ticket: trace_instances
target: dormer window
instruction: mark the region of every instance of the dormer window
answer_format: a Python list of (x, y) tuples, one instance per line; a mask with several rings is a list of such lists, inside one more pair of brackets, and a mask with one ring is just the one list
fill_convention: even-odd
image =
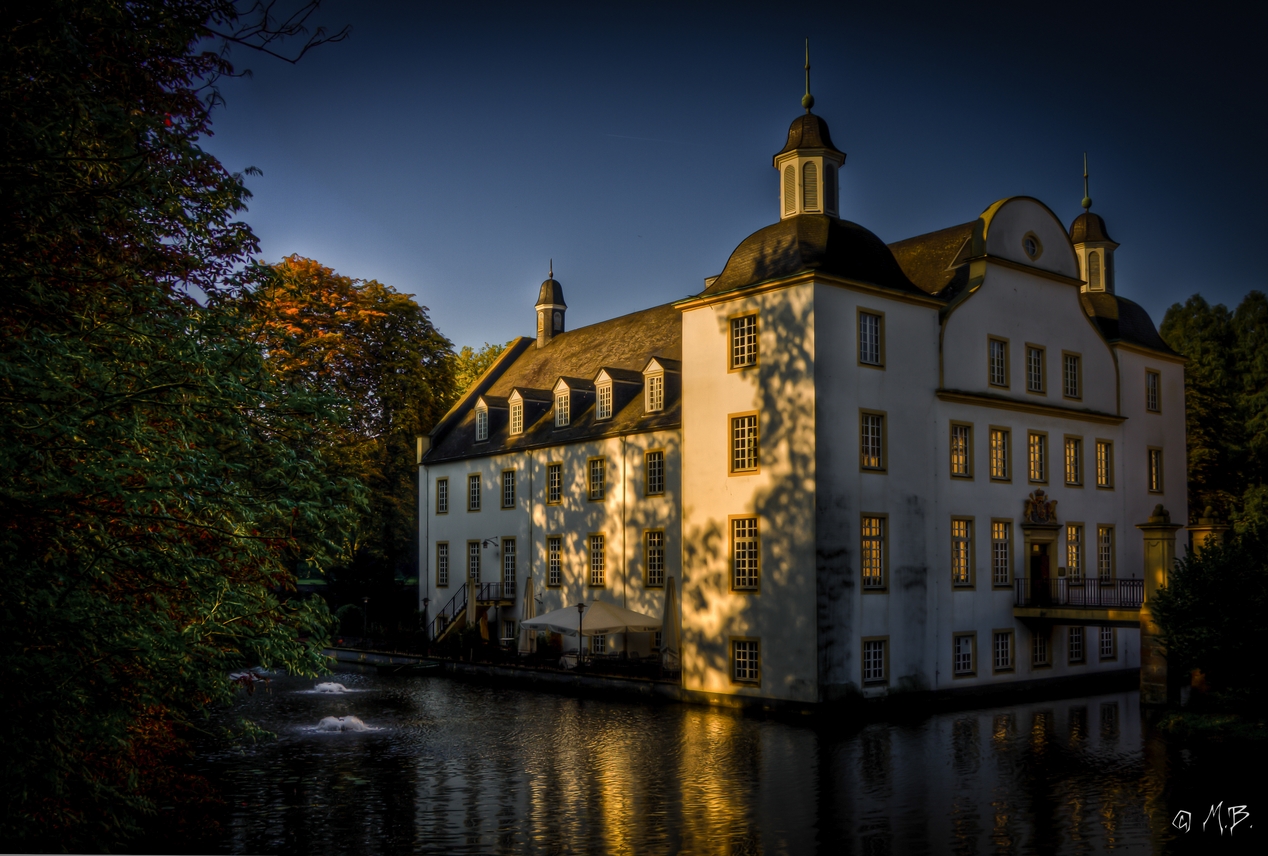
[(566, 387), (562, 389), (557, 389), (555, 395), (555, 427), (564, 427), (570, 425), (570, 392)]
[(658, 412), (664, 409), (664, 373), (647, 375), (645, 389), (646, 400), (645, 404), (647, 412)]
[(485, 441), (488, 439), (489, 417), (488, 411), (486, 407), (482, 406), (476, 409), (476, 438), (477, 442)]
[(612, 417), (613, 405), (613, 385), (609, 382), (600, 384), (596, 388), (597, 396), (596, 419), (601, 420), (609, 419)]
[(524, 409), (522, 401), (513, 401), (510, 406), (510, 434), (515, 435), (523, 434), (523, 415)]

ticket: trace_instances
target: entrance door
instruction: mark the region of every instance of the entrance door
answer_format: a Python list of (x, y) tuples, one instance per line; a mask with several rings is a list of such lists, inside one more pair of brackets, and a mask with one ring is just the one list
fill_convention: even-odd
[(1043, 544), (1032, 544), (1030, 560), (1030, 583), (1032, 595), (1032, 602), (1040, 604), (1049, 604), (1052, 600), (1052, 591), (1050, 579), (1050, 562), (1048, 550), (1049, 545)]

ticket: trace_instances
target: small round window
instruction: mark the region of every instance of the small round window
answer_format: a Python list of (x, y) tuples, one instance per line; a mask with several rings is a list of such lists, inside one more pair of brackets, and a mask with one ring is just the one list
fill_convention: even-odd
[(1042, 255), (1043, 249), (1042, 244), (1037, 236), (1034, 232), (1029, 232), (1022, 238), (1022, 245), (1025, 253), (1032, 261), (1037, 259)]

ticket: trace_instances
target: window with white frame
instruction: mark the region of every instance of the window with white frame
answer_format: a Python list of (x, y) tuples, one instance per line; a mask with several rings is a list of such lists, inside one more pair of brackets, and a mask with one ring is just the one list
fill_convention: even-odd
[(863, 683), (882, 683), (887, 680), (886, 667), (886, 640), (863, 640)]
[(449, 507), (449, 503), (448, 478), (438, 478), (436, 481), (436, 514), (443, 514), (448, 513)]
[(880, 315), (859, 310), (858, 316), (859, 326), (859, 362), (865, 365), (878, 366), (883, 365), (882, 340), (882, 319)]
[(588, 493), (589, 500), (602, 501), (605, 497), (605, 475), (606, 471), (605, 460), (600, 458), (589, 459), (588, 466), (589, 470)]
[(1161, 493), (1163, 489), (1163, 458), (1162, 449), (1150, 447), (1147, 451), (1148, 469), (1148, 491), (1154, 493)]
[(1065, 482), (1070, 485), (1082, 485), (1082, 439), (1075, 437), (1066, 437), (1064, 442), (1065, 450)]
[(1005, 480), (1009, 479), (1009, 447), (1010, 431), (1006, 429), (992, 428), (990, 432), (990, 456), (991, 478)]
[(1011, 586), (1011, 523), (1007, 521), (992, 521), (992, 579), (995, 586)]
[(1030, 482), (1047, 483), (1047, 434), (1031, 432), (1028, 435), (1028, 457), (1029, 469), (1028, 474)]
[(503, 622), (503, 629), (502, 642), (512, 642), (516, 637), (516, 621), (509, 619), (505, 619)]
[(1083, 555), (1083, 525), (1076, 523), (1067, 523), (1066, 528), (1066, 555), (1067, 577), (1071, 583), (1082, 583), (1084, 574)]
[(605, 537), (601, 534), (591, 534), (589, 538), (590, 570), (590, 586), (605, 586)]
[(1108, 488), (1113, 486), (1112, 469), (1113, 463), (1112, 444), (1105, 440), (1096, 440), (1096, 469), (1097, 487)]
[(516, 501), (516, 472), (513, 470), (507, 470), (502, 473), (502, 508), (509, 509), (515, 507)]
[(758, 365), (758, 342), (757, 315), (747, 315), (731, 319), (730, 326), (731, 354), (731, 368), (735, 369)]
[(1045, 352), (1043, 348), (1028, 346), (1026, 350), (1026, 364), (1027, 392), (1042, 393), (1046, 390), (1044, 382)]
[(1099, 627), (1099, 652), (1101, 660), (1112, 660), (1116, 658), (1114, 627)]
[(597, 655), (604, 655), (607, 653), (606, 634), (597, 634), (591, 637), (591, 653)]
[(522, 402), (513, 402), (510, 407), (510, 434), (515, 435), (522, 434), (524, 429), (523, 418), (524, 408)]
[(562, 536), (549, 536), (547, 540), (548, 554), (548, 572), (547, 585), (552, 586), (560, 586), (562, 581)]
[(880, 516), (863, 516), (861, 520), (861, 534), (862, 538), (861, 553), (862, 579), (864, 589), (884, 589), (886, 584), (885, 573), (885, 518)]
[(1032, 633), (1032, 666), (1040, 667), (1050, 665), (1049, 654), (1049, 646), (1048, 631), (1037, 630)]
[(651, 374), (646, 377), (646, 411), (651, 412), (658, 412), (664, 409), (664, 374)]
[(737, 590), (757, 590), (759, 583), (760, 561), (760, 548), (758, 528), (758, 521), (756, 517), (736, 517), (731, 520), (732, 548), (732, 587)]
[(731, 432), (731, 472), (757, 471), (758, 467), (758, 416), (752, 415), (733, 416), (730, 420)]
[(951, 522), (951, 552), (953, 585), (972, 585), (972, 521), (964, 518), (954, 518)]
[(596, 413), (596, 418), (600, 420), (611, 419), (613, 410), (613, 388), (611, 383), (603, 383), (596, 387), (597, 400)]
[(480, 581), (481, 541), (468, 541), (468, 574), (469, 578), (478, 582)]
[(665, 493), (664, 468), (664, 450), (652, 450), (645, 453), (645, 462), (646, 482), (645, 491), (646, 495), (659, 495)]
[(1081, 398), (1081, 356), (1074, 354), (1063, 354), (1063, 393), (1065, 397), (1075, 399)]
[(1109, 581), (1113, 579), (1114, 573), (1114, 526), (1101, 525), (1097, 527), (1097, 542), (1098, 578), (1102, 581)]
[(469, 511), (481, 511), (481, 476), (478, 474), (469, 475), (469, 503), (468, 505)]
[(970, 425), (952, 423), (951, 428), (950, 440), (951, 472), (952, 477), (971, 477), (971, 459), (972, 429)]
[(732, 640), (732, 675), (735, 682), (754, 683), (760, 682), (760, 643), (756, 640)]
[(503, 588), (504, 594), (509, 595), (515, 591), (517, 569), (516, 538), (504, 538), (502, 542)]
[(436, 546), (437, 551), (436, 576), (436, 583), (438, 587), (447, 587), (449, 583), (449, 544), (446, 542), (438, 542)]
[(562, 498), (562, 464), (558, 463), (552, 463), (547, 465), (547, 502), (551, 504), (557, 504), (561, 502)]
[(997, 672), (1013, 670), (1013, 631), (994, 631), (993, 639), (994, 670)]
[(860, 412), (860, 467), (869, 470), (883, 470), (886, 464), (884, 454), (884, 415), (870, 412)]
[(953, 662), (954, 674), (960, 676), (971, 675), (975, 672), (974, 657), (974, 637), (970, 634), (962, 634), (954, 636), (953, 651)]
[(646, 585), (653, 587), (663, 586), (665, 581), (665, 534), (663, 530), (647, 530), (645, 534), (645, 564), (647, 572)]
[(663, 631), (658, 630), (654, 632), (653, 639), (653, 649), (658, 651), (661, 649), (663, 640)]
[(989, 342), (989, 382), (990, 386), (1008, 387), (1008, 345), (1006, 341), (992, 338)]
[(487, 409), (482, 407), (476, 410), (476, 441), (484, 441), (488, 439), (489, 429), (489, 417)]
[(1083, 663), (1085, 658), (1084, 637), (1084, 628), (1080, 626), (1076, 627), (1070, 627), (1068, 631), (1068, 662), (1074, 664)]
[(1153, 371), (1146, 371), (1146, 407), (1149, 412), (1160, 412), (1160, 373)]
[(556, 427), (562, 427), (570, 425), (570, 393), (567, 389), (562, 391), (557, 391), (555, 397), (555, 418), (554, 423)]

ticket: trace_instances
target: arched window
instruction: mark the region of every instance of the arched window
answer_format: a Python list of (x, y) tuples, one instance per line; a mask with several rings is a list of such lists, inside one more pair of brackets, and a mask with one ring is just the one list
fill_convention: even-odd
[(1089, 289), (1095, 291), (1099, 291), (1103, 290), (1101, 263), (1100, 253), (1092, 250), (1088, 255), (1088, 275)]
[(837, 172), (836, 165), (831, 162), (826, 162), (824, 170), (824, 190), (825, 212), (835, 214), (837, 211), (838, 205), (837, 182)]
[(803, 168), (803, 195), (804, 209), (810, 211), (819, 209), (819, 193), (817, 169), (815, 162), (807, 162)]
[(783, 186), (784, 208), (786, 214), (792, 214), (795, 210), (795, 171), (793, 165), (787, 165), (783, 172)]

